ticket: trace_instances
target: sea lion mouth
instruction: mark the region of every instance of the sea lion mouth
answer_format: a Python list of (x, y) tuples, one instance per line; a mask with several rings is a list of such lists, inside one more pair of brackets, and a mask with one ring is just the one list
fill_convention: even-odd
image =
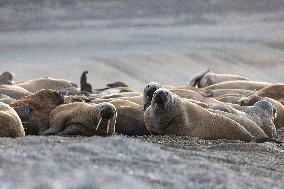
[(109, 131), (109, 126), (111, 122), (111, 118), (109, 119), (101, 117), (100, 117), (99, 121), (96, 127), (96, 131), (101, 127), (106, 125), (106, 132), (108, 135)]

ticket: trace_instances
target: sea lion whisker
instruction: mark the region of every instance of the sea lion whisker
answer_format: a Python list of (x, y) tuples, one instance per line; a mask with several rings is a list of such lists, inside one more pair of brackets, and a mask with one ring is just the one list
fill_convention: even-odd
[(96, 129), (97, 131), (102, 120), (102, 117), (101, 117), (96, 127)]

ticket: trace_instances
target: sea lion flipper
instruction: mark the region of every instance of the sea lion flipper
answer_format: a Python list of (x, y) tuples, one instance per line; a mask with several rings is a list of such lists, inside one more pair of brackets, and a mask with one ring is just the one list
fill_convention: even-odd
[(62, 131), (56, 134), (56, 135), (61, 136), (67, 136), (74, 135), (72, 136), (79, 135), (83, 135), (82, 130), (81, 132), (80, 127), (83, 127), (79, 124), (73, 124), (69, 125)]
[(187, 84), (191, 87), (195, 87), (198, 83), (199, 84), (200, 81), (204, 76), (205, 75), (209, 72), (211, 71), (209, 70), (207, 70), (207, 71), (196, 76)]

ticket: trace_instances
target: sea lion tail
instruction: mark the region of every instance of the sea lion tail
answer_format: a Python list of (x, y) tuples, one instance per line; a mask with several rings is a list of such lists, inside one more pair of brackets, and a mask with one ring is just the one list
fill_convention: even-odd
[(211, 71), (209, 70), (207, 70), (207, 71), (196, 76), (187, 84), (191, 87), (195, 87), (198, 83), (199, 84), (200, 81), (204, 76), (205, 75), (209, 72)]

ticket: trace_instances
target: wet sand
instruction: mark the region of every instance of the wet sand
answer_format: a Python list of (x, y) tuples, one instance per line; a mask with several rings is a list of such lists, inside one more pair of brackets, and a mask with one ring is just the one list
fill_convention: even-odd
[[(10, 70), (14, 72), (18, 81), (45, 76), (69, 79), (78, 84), (81, 71), (89, 70), (89, 79), (95, 88), (101, 88), (107, 83), (120, 80), (141, 91), (145, 84), (150, 81), (157, 81), (163, 84), (183, 85), (195, 75), (208, 69), (218, 73), (227, 73), (244, 75), (254, 80), (273, 82), (284, 82), (284, 56), (284, 1), (269, 0), (235, 1), (210, 0), (198, 1), (191, 0), (172, 1), (168, 0), (146, 1), (121, 0), (113, 1), (66, 1), (62, 0), (26, 1), (7, 0), (0, 3), (0, 63), (2, 71)], [(12, 139), (4, 138), (0, 139), (0, 188), (7, 188), (170, 188), (284, 188), (283, 173), (284, 150), (283, 146), (273, 143), (256, 144), (222, 140), (208, 141), (187, 137), (160, 136), (130, 137), (119, 136), (103, 138), (99, 137), (81, 138), (43, 137), (28, 136), (23, 138)], [(279, 131), (280, 139), (284, 136), (283, 131)]]

